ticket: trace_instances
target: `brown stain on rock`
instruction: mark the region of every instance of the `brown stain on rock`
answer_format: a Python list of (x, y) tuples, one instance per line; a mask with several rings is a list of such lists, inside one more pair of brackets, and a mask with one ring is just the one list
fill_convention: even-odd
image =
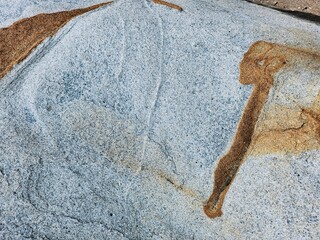
[(153, 169), (149, 169), (149, 168), (147, 169), (155, 175), (160, 177), (160, 179), (164, 180), (168, 183), (173, 187), (184, 194), (184, 195), (197, 199), (201, 199), (201, 198), (198, 193), (197, 193), (192, 189), (180, 183), (176, 180), (165, 173), (161, 171)]
[(153, 0), (154, 3), (159, 4), (175, 9), (179, 11), (182, 11), (183, 9), (183, 8), (175, 4), (171, 3), (161, 0)]
[(112, 2), (107, 2), (85, 8), (48, 14), (41, 14), (28, 18), (20, 20), (6, 28), (0, 29), (0, 78), (6, 75), (15, 65), (19, 63), (27, 57), (33, 49), (49, 36), (53, 36), (56, 32), (73, 18), (77, 16), (93, 10)]
[(289, 153), (297, 155), (303, 152), (316, 149), (320, 149), (320, 111), (312, 107), (308, 109), (302, 108), (293, 112), (291, 108), (281, 108), (277, 109), (278, 115), (273, 114), (269, 122), (275, 123), (273, 127), (267, 126), (269, 127), (262, 128), (254, 134), (251, 146), (249, 151), (251, 155), (255, 156), (259, 155), (263, 155), (271, 153), (279, 153), (284, 154)]
[[(274, 81), (274, 76), (279, 70), (295, 64), (296, 59), (311, 58), (320, 64), (320, 56), (303, 50), (288, 47), (262, 41), (253, 44), (245, 55), (240, 64), (240, 83), (245, 84), (254, 84), (254, 88), (242, 115), (234, 140), (227, 154), (221, 158), (215, 171), (213, 192), (204, 207), (204, 211), (208, 217), (212, 218), (221, 216), (223, 202), (227, 192), (234, 179), (239, 168), (248, 154), (266, 154), (276, 152), (284, 152), (299, 153), (311, 149), (320, 148), (319, 142), (320, 134), (320, 120), (319, 97), (310, 108), (297, 107), (295, 108), (278, 108), (274, 111), (269, 111), (264, 115), (271, 116), (268, 123), (258, 119), (268, 98), (269, 93)], [(279, 113), (282, 119), (279, 122)]]

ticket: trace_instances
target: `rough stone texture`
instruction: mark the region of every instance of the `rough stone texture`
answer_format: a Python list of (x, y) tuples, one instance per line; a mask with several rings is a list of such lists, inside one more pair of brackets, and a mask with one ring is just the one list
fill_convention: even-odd
[[(234, 0), (214, 1), (171, 1), (185, 9), (181, 12), (146, 1), (120, 1), (73, 19), (52, 38), (46, 40), (25, 60), (0, 81), (0, 239), (239, 239), (319, 239), (319, 208), (320, 177), (319, 150), (313, 150), (296, 155), (289, 153), (249, 156), (241, 167), (226, 197), (222, 217), (211, 220), (204, 215), (202, 208), (213, 187), (213, 170), (219, 158), (228, 150), (246, 102), (253, 87), (241, 85), (238, 80), (240, 62), (244, 53), (254, 41), (263, 40), (318, 52), (320, 48), (320, 29), (318, 25), (299, 20), (259, 6)], [(7, 25), (21, 18), (17, 12), (33, 8), (37, 1), (28, 1), (28, 7), (21, 1), (14, 1), (3, 18)], [(73, 1), (45, 1), (34, 14), (80, 7)], [(306, 85), (296, 85), (291, 89), (295, 98), (305, 91)], [(307, 72), (306, 79), (314, 79), (314, 72)], [(100, 2), (86, 1), (87, 5)]]
[(258, 4), (259, 4), (274, 8), (279, 9), (286, 11), (291, 11), (307, 13), (312, 14), (319, 16), (320, 16), (320, 1), (318, 0), (247, 0)]
[(49, 37), (51, 37), (71, 19), (75, 17), (103, 6), (110, 3), (107, 2), (86, 8), (72, 10), (70, 11), (63, 11), (55, 13), (45, 14), (38, 14), (35, 16), (18, 21), (13, 24), (9, 27), (0, 29), (0, 78), (7, 74), (13, 67), (15, 65), (19, 63), (27, 57), (33, 49), (39, 45), (43, 41)]
[[(248, 156), (253, 154), (258, 155), (276, 153), (292, 153), (296, 154), (315, 149), (320, 149), (320, 133), (319, 88), (317, 83), (320, 78), (320, 55), (282, 45), (274, 44), (263, 41), (256, 41), (245, 54), (240, 64), (240, 72), (239, 81), (243, 84), (253, 84), (254, 88), (244, 110), (231, 146), (228, 151), (219, 161), (214, 174), (214, 190), (204, 208), (206, 214), (213, 218), (222, 215), (221, 210), (225, 196), (237, 173), (239, 168)], [(293, 89), (299, 85), (298, 93)]]

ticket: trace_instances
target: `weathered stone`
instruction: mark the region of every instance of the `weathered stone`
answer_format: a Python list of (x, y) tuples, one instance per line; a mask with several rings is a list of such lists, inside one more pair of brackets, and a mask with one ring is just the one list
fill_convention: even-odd
[[(318, 25), (301, 20), (243, 1), (230, 0), (220, 1), (171, 1), (182, 7), (183, 12), (147, 1), (125, 1), (121, 0), (75, 18), (58, 31), (56, 35), (44, 41), (23, 61), (12, 69), (0, 82), (0, 239), (222, 239), (319, 239), (319, 150), (315, 147), (284, 150), (273, 149), (266, 151), (261, 147), (259, 138), (252, 147), (252, 154), (247, 154), (226, 195), (220, 218), (209, 219), (202, 209), (213, 188), (213, 173), (219, 159), (228, 152), (254, 86), (239, 83), (239, 63), (252, 44), (261, 40), (294, 49), (318, 54), (320, 49), (320, 29)], [(314, 63), (307, 65), (302, 61), (278, 72), (256, 123), (255, 136), (269, 133), (273, 126), (286, 128), (286, 116), (281, 116), (277, 126), (271, 113), (290, 108), (296, 118), (296, 102), (317, 110), (317, 100), (319, 72)], [(66, 10), (82, 7), (78, 2), (60, 0), (59, 2), (41, 1), (34, 14)], [(37, 6), (36, 1), (28, 1), (28, 6), (18, 1), (4, 14), (0, 13), (1, 22), (12, 23), (20, 19), (18, 12)], [(299, 127), (302, 118), (288, 124), (294, 128)], [(87, 6), (100, 2), (86, 1)]]
[(315, 15), (320, 16), (320, 2), (317, 0), (248, 0), (248, 1), (266, 6), (286, 11), (298, 12), (307, 13)]
[(0, 79), (16, 65), (27, 57), (34, 48), (47, 38), (52, 36), (69, 21), (73, 18), (77, 16), (96, 9), (110, 3), (110, 2), (99, 4), (86, 8), (47, 14), (39, 14), (35, 16), (18, 21), (7, 28), (0, 29)]

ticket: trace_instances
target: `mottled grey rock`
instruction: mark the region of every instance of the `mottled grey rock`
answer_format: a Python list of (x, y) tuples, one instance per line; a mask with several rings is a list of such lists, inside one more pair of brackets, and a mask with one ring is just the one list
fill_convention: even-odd
[[(259, 157), (249, 157), (243, 165), (226, 198), (222, 218), (210, 219), (203, 214), (202, 207), (212, 189), (213, 170), (218, 160), (228, 149), (252, 87), (241, 85), (238, 80), (239, 71), (238, 66), (243, 54), (254, 41), (263, 40), (305, 48), (315, 51), (320, 49), (320, 29), (317, 25), (242, 1), (174, 1), (185, 9), (180, 12), (146, 1), (119, 1), (71, 20), (57, 35), (45, 41), (24, 61), (0, 81), (0, 239), (216, 239), (319, 239), (319, 151), (315, 150), (297, 156), (285, 155), (274, 155)], [(4, 26), (29, 14), (16, 14), (22, 9), (31, 9), (37, 5), (38, 1), (14, 1), (6, 14), (0, 13)], [(33, 13), (57, 11), (82, 6), (74, 1), (40, 1), (39, 11), (25, 10)], [(85, 1), (90, 4), (102, 1)]]

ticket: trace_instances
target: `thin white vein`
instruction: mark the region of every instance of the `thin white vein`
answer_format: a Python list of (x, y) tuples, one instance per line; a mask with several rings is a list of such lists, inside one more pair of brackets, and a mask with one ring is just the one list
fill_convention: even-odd
[(121, 25), (122, 41), (122, 47), (120, 55), (120, 60), (119, 69), (117, 73), (117, 77), (116, 77), (119, 83), (119, 80), (121, 77), (123, 70), (123, 65), (125, 57), (126, 40), (125, 29), (125, 22), (121, 14), (118, 14), (120, 21)]
[(161, 88), (163, 81), (162, 77), (163, 57), (163, 45), (164, 41), (163, 30), (162, 21), (159, 15), (157, 15), (158, 20), (160, 28), (160, 41), (159, 60), (159, 75), (158, 79), (152, 99), (153, 99), (150, 111), (147, 117), (146, 126), (147, 124), (147, 131), (143, 139), (142, 152), (141, 158), (143, 162), (145, 157), (145, 153), (146, 147), (147, 142), (151, 128), (151, 123), (157, 104), (159, 100), (159, 96)]

